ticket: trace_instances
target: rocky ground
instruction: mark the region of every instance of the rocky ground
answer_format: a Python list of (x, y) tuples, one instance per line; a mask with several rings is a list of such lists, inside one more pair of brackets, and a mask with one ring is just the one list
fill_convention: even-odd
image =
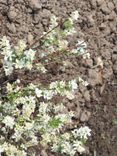
[[(88, 46), (88, 50), (91, 54), (91, 58), (86, 61), (80, 61), (79, 58), (72, 60), (70, 60), (72, 65), (69, 67), (65, 73), (60, 70), (62, 69), (56, 66), (56, 68), (50, 67), (48, 76), (42, 75), (41, 76), (41, 81), (46, 80), (47, 77), (51, 82), (53, 78), (54, 79), (60, 79), (75, 78), (76, 76), (80, 76), (87, 80), (90, 84), (90, 86), (86, 88), (82, 86), (79, 86), (79, 92), (77, 93), (75, 101), (67, 101), (66, 104), (69, 109), (76, 109), (76, 113), (79, 119), (79, 122), (87, 124), (92, 130), (92, 137), (89, 141), (88, 145), (87, 154), (89, 156), (117, 156), (117, 123), (114, 121), (117, 121), (117, 74), (117, 8), (117, 0), (0, 0), (0, 34), (1, 38), (4, 35), (9, 36), (10, 40), (14, 43), (16, 43), (18, 39), (25, 39), (30, 45), (36, 37), (41, 36), (43, 31), (47, 31), (49, 19), (52, 13), (62, 18), (67, 17), (69, 13), (75, 10), (78, 10), (80, 14), (80, 18), (76, 25), (78, 32), (78, 37), (83, 38), (87, 42)], [(22, 82), (26, 82), (39, 81), (40, 77), (37, 73), (33, 73), (33, 78), (30, 72), (28, 76), (22, 75), (16, 75), (16, 77), (21, 78)], [(99, 56), (102, 60), (103, 64), (103, 68), (96, 66)], [(16, 78), (9, 78), (3, 77), (0, 82), (1, 86), (3, 82), (8, 79), (11, 81)], [(52, 153), (43, 151), (42, 149), (41, 154), (43, 156), (53, 155)]]

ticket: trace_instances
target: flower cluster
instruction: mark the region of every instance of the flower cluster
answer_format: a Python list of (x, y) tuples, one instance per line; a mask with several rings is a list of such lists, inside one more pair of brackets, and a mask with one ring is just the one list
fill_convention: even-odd
[(60, 136), (62, 137), (58, 139), (56, 137), (56, 142), (54, 143), (52, 147), (52, 151), (57, 152), (59, 152), (73, 156), (77, 153), (75, 152), (83, 153), (85, 150), (84, 144), (84, 140), (83, 140), (84, 138), (86, 142), (88, 138), (88, 136), (92, 135), (91, 134), (91, 130), (86, 126), (84, 127), (82, 127), (78, 129), (73, 129), (75, 130), (70, 133), (67, 133), (67, 132)]
[(69, 99), (73, 99), (74, 97), (74, 93), (78, 86), (76, 82), (76, 80), (72, 80), (66, 83), (64, 82), (66, 81), (56, 81), (51, 83), (48, 89), (43, 89), (45, 88), (41, 89), (37, 88), (36, 87), (35, 92), (38, 98), (42, 97), (43, 95), (44, 99), (45, 99), (49, 100), (53, 98), (52, 97), (58, 94), (62, 96), (65, 96)]
[(0, 43), (1, 53), (4, 57), (3, 62), (3, 67), (6, 75), (8, 75), (12, 74), (13, 70), (15, 69), (19, 69), (26, 68), (30, 70), (31, 70), (33, 61), (34, 60), (35, 52), (35, 51), (31, 49), (27, 50), (25, 50), (26, 46), (25, 42), (21, 40), (18, 42), (17, 46), (13, 47), (15, 48), (11, 47), (11, 46), (8, 39), (7, 39), (5, 35), (1, 40)]
[[(9, 155), (14, 155), (19, 156), (19, 154), (28, 155), (29, 148), (39, 144), (39, 142), (45, 147), (51, 146), (52, 151), (57, 152), (65, 153), (71, 155), (75, 155), (76, 151), (81, 153), (85, 151), (84, 145), (82, 141), (83, 136), (87, 140), (90, 135), (90, 129), (88, 132), (88, 127), (83, 127), (77, 131), (72, 132), (72, 131), (61, 134), (61, 130), (66, 128), (67, 130), (67, 125), (72, 124), (72, 117), (74, 117), (74, 114), (71, 110), (70, 112), (66, 111), (66, 107), (62, 103), (60, 104), (54, 105), (52, 101), (48, 102), (48, 100), (51, 100), (52, 96), (55, 95), (60, 94), (61, 96), (66, 95), (66, 91), (73, 93), (77, 88), (77, 84), (75, 80), (72, 80), (68, 82), (60, 81), (52, 82), (46, 90), (46, 88), (39, 90), (36, 85), (30, 84), (32, 85), (22, 88), (17, 86), (18, 83), (10, 84), (7, 85), (7, 90), (8, 94), (6, 98), (0, 102), (0, 107), (1, 113), (0, 120), (1, 121), (0, 128), (1, 126), (0, 132), (1, 136), (0, 141), (0, 152)], [(39, 97), (43, 97), (47, 102), (41, 102)], [(38, 132), (41, 136), (41, 142), (36, 134), (37, 134)], [(9, 137), (9, 142), (6, 141)], [(79, 136), (79, 143), (78, 139)]]
[[(59, 19), (54, 15), (51, 16), (50, 22), (49, 31), (51, 31), (45, 38), (43, 41), (43, 51), (45, 47), (46, 49), (46, 53), (44, 52), (41, 53), (41, 57), (44, 57), (48, 55), (49, 54), (56, 53), (58, 51), (63, 52), (63, 54), (65, 53), (66, 49), (69, 50), (67, 49), (69, 44), (67, 38), (68, 36), (72, 36), (72, 35), (77, 32), (76, 31), (74, 26), (74, 22), (78, 20), (79, 16), (79, 14), (77, 10), (73, 12), (72, 12), (69, 18), (64, 21), (62, 25), (62, 29), (61, 27), (57, 27), (59, 24)], [(83, 53), (85, 53), (86, 45), (86, 43), (82, 43), (84, 42), (78, 40), (78, 44), (77, 42), (76, 47), (77, 45), (76, 49), (74, 49), (70, 50), (69, 56), (72, 52), (72, 54), (77, 54), (79, 55), (81, 54), (88, 55)], [(43, 33), (46, 34), (46, 32)]]
[[(74, 112), (67, 109), (62, 102), (62, 100), (58, 103), (54, 102), (54, 97), (56, 96), (62, 97), (59, 99), (67, 98), (72, 101), (75, 97), (75, 92), (78, 88), (77, 81), (75, 79), (68, 81), (59, 81), (51, 82), (49, 85), (45, 86), (41, 84), (35, 85), (31, 83), (24, 87), (19, 80), (11, 84), (7, 82), (6, 89), (6, 93), (2, 99), (0, 99), (0, 155), (13, 156), (35, 156), (36, 154), (30, 150), (37, 146), (41, 144), (43, 147), (51, 149), (52, 151), (73, 156), (78, 152), (82, 154), (85, 150), (85, 144), (88, 139), (91, 135), (91, 131), (88, 126), (80, 127), (76, 124), (72, 122), (73, 117), (75, 117)], [(64, 21), (62, 28), (56, 26), (59, 25), (57, 16), (52, 15), (50, 20), (50, 24), (49, 29), (50, 33), (47, 33), (46, 38), (42, 42), (42, 47), (43, 51), (47, 50), (47, 53), (41, 53), (41, 58), (42, 60), (34, 66), (33, 61), (35, 57), (35, 51), (31, 49), (26, 50), (26, 45), (24, 41), (20, 40), (16, 46), (12, 47), (9, 41), (5, 36), (1, 39), (0, 43), (1, 53), (4, 57), (3, 62), (3, 67), (6, 75), (12, 74), (14, 69), (21, 69), (26, 68), (31, 70), (33, 66), (44, 73), (47, 71), (42, 62), (50, 60), (49, 55), (57, 51), (63, 54), (65, 53), (69, 46), (68, 42), (66, 38), (70, 35), (73, 35), (76, 31), (73, 25), (75, 21), (80, 17), (78, 11), (74, 11), (67, 20)], [(87, 46), (83, 41), (78, 41), (76, 49), (70, 50), (70, 55), (73, 54), (77, 55), (84, 54), (84, 58), (89, 58), (89, 55), (85, 55), (85, 50)], [(81, 78), (79, 78), (79, 82), (86, 86), (89, 84)], [(44, 58), (43, 60), (42, 58), (47, 55), (48, 60)], [(71, 131), (70, 129), (70, 125), (74, 125)]]

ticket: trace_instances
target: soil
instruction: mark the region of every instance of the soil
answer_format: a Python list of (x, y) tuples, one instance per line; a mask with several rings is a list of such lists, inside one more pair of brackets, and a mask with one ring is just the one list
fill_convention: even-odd
[[(6, 80), (12, 82), (17, 78), (21, 79), (22, 83), (38, 82), (47, 83), (54, 80), (61, 79), (67, 80), (73, 78), (80, 76), (87, 80), (90, 84), (90, 86), (86, 87), (79, 85), (79, 90), (74, 101), (66, 101), (66, 106), (70, 109), (76, 109), (76, 113), (78, 117), (80, 123), (87, 125), (92, 129), (92, 137), (89, 141), (87, 147), (88, 147), (86, 155), (89, 156), (116, 156), (117, 154), (117, 98), (117, 0), (50, 0), (0, 0), (0, 34), (1, 38), (4, 35), (9, 36), (11, 42), (16, 43), (20, 39), (24, 39), (30, 44), (38, 37), (42, 35), (42, 32), (48, 30), (48, 25), (51, 14), (54, 14), (61, 18), (68, 17), (69, 13), (75, 10), (78, 10), (81, 16), (75, 26), (78, 32), (77, 37), (83, 39), (87, 42), (88, 46), (88, 50), (91, 54), (91, 59), (84, 61), (78, 58), (69, 59), (71, 63), (70, 67), (64, 72), (57, 64), (50, 65), (49, 71), (47, 75), (41, 75), (33, 71), (32, 73), (27, 72), (17, 75), (17, 73), (11, 77), (1, 77), (0, 83), (1, 87)], [(102, 58), (103, 64), (103, 69), (95, 66), (97, 62), (98, 57)], [(40, 151), (42, 156), (55, 155), (49, 151), (45, 151), (44, 149)]]

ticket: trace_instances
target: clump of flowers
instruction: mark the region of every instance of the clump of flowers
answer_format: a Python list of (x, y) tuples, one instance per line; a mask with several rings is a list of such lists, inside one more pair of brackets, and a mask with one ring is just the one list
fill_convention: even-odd
[[(79, 15), (78, 11), (73, 11), (75, 12), (72, 12), (69, 18), (65, 20), (62, 24), (62, 28), (60, 25), (59, 27), (59, 19), (54, 15), (51, 16), (49, 29), (50, 33), (49, 32), (43, 40), (42, 43), (43, 52), (40, 55), (42, 58), (51, 54), (59, 52), (60, 53), (62, 53), (62, 55), (68, 55), (68, 56), (72, 54), (73, 56), (73, 54), (77, 56), (79, 55), (83, 55), (83, 58), (89, 58), (90, 56), (90, 55), (86, 50), (87, 47), (86, 42), (82, 41), (83, 40), (78, 40), (78, 41), (75, 48), (69, 49), (69, 42), (67, 38), (69, 36), (73, 37), (72, 36), (76, 33), (76, 30), (74, 26), (74, 22), (78, 20), (79, 16)], [(48, 32), (44, 32), (45, 35)]]
[[(41, 144), (43, 147), (51, 149), (53, 152), (62, 153), (72, 156), (74, 156), (77, 152), (81, 153), (85, 152), (85, 144), (88, 139), (91, 135), (91, 131), (89, 127), (85, 126), (80, 128), (76, 123), (72, 129), (70, 129), (70, 126), (73, 122), (72, 118), (75, 117), (74, 112), (68, 110), (62, 102), (55, 104), (54, 101), (54, 97), (58, 96), (69, 99), (71, 102), (75, 97), (75, 93), (78, 89), (78, 85), (76, 79), (73, 79), (68, 81), (59, 81), (51, 82), (49, 85), (45, 86), (41, 84), (30, 84), (26, 86), (20, 85), (20, 80), (18, 80), (12, 84), (7, 83), (6, 88), (6, 93), (3, 99), (0, 99), (0, 155), (13, 156), (32, 156), (36, 155), (36, 151), (32, 153), (30, 149)], [(42, 44), (43, 53), (40, 54), (40, 62), (33, 64), (34, 59), (36, 51), (32, 49), (26, 50), (26, 45), (24, 41), (20, 40), (16, 46), (12, 47), (9, 41), (5, 36), (1, 39), (0, 43), (1, 53), (4, 56), (3, 61), (3, 67), (6, 75), (12, 74), (15, 69), (21, 69), (25, 68), (30, 70), (35, 67), (43, 73), (48, 72), (42, 62), (52, 61), (54, 54), (58, 51), (63, 56), (64, 54), (68, 56), (73, 54), (77, 56), (78, 55), (85, 54), (86, 44), (85, 42), (80, 41), (76, 44), (76, 48), (71, 50), (69, 48), (69, 44), (66, 38), (70, 35), (73, 35), (76, 31), (73, 25), (74, 23), (79, 17), (78, 11), (71, 13), (69, 18), (63, 22), (62, 29), (59, 25), (57, 17), (53, 15), (50, 20), (50, 24), (49, 29), (50, 33), (44, 32), (44, 34), (47, 33), (46, 37), (42, 40)], [(89, 84), (81, 78), (79, 78), (79, 82), (86, 86)], [(91, 57), (88, 55), (84, 55), (85, 59)]]
[(1, 39), (0, 43), (1, 53), (4, 57), (3, 62), (3, 67), (6, 75), (8, 75), (12, 74), (13, 70), (15, 69), (19, 69), (26, 68), (30, 70), (31, 70), (33, 61), (34, 60), (35, 52), (35, 51), (31, 49), (27, 50), (25, 50), (27, 46), (26, 45), (24, 41), (22, 40), (19, 41), (17, 45), (13, 48), (14, 47), (11, 47), (10, 43), (6, 36), (5, 36)]
[[(29, 156), (29, 148), (38, 145), (40, 142), (45, 148), (51, 147), (51, 150), (55, 152), (65, 153), (71, 155), (75, 155), (76, 151), (81, 153), (85, 151), (84, 143), (85, 143), (90, 135), (91, 130), (87, 127), (82, 127), (78, 129), (75, 128), (73, 131), (67, 132), (68, 127), (72, 122), (72, 117), (74, 117), (74, 114), (71, 110), (70, 112), (66, 111), (66, 108), (63, 103), (55, 105), (51, 100), (53, 96), (58, 94), (62, 96), (65, 96), (64, 92), (68, 91), (74, 94), (74, 92), (77, 88), (77, 84), (75, 80), (72, 80), (68, 82), (60, 81), (52, 82), (46, 90), (46, 88), (38, 89), (38, 86), (32, 84), (29, 86), (21, 88), (17, 86), (17, 83), (7, 85), (7, 95), (5, 99), (1, 101), (0, 106), (0, 128), (1, 126), (0, 132), (1, 136), (0, 141), (0, 152), (9, 155), (14, 155), (19, 156), (19, 154), (25, 155)], [(46, 101), (41, 102), (42, 96)], [(64, 133), (60, 133), (64, 129), (66, 129)], [(42, 137), (40, 139), (37, 134)]]

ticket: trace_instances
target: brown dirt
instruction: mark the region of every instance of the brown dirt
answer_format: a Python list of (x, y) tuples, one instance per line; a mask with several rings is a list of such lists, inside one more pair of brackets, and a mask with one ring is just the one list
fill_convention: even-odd
[[(51, 81), (55, 79), (69, 79), (74, 78), (79, 75), (86, 79), (90, 82), (90, 86), (87, 88), (82, 87), (84, 86), (79, 86), (79, 91), (76, 95), (76, 99), (72, 102), (66, 101), (67, 108), (73, 109), (77, 105), (77, 111), (76, 113), (81, 123), (85, 124), (89, 125), (92, 130), (92, 137), (89, 141), (88, 145), (89, 147), (88, 151), (86, 155), (91, 156), (117, 156), (117, 126), (112, 122), (117, 119), (117, 80), (117, 37), (117, 0), (57, 0), (0, 0), (0, 32), (1, 36), (5, 35), (9, 37), (14, 44), (19, 38), (24, 39), (30, 44), (36, 37), (41, 35), (43, 31), (48, 30), (48, 24), (50, 16), (53, 13), (59, 17), (67, 17), (69, 13), (77, 9), (80, 14), (80, 18), (76, 25), (78, 32), (78, 37), (85, 39), (88, 44), (88, 49), (91, 54), (91, 59), (86, 61), (87, 62), (82, 61), (78, 58), (70, 59), (72, 66), (64, 73), (61, 68), (57, 66), (53, 70), (53, 64), (50, 68), (47, 76), (38, 74), (34, 72), (30, 73), (22, 73), (9, 78), (5, 77), (1, 78), (0, 84), (2, 85), (4, 81), (8, 80), (12, 82), (17, 77), (21, 78), (23, 83), (28, 83), (31, 81), (35, 82), (41, 80), (42, 82), (46, 80)], [(96, 64), (97, 57), (101, 55), (104, 65), (103, 71), (98, 68), (92, 68), (92, 66)], [(81, 117), (84, 112), (88, 112), (88, 116), (84, 117), (83, 121), (81, 122)], [(43, 151), (41, 154), (42, 156), (51, 155), (56, 155), (49, 152), (48, 151), (45, 155)], [(28, 76), (24, 75), (28, 74)]]

